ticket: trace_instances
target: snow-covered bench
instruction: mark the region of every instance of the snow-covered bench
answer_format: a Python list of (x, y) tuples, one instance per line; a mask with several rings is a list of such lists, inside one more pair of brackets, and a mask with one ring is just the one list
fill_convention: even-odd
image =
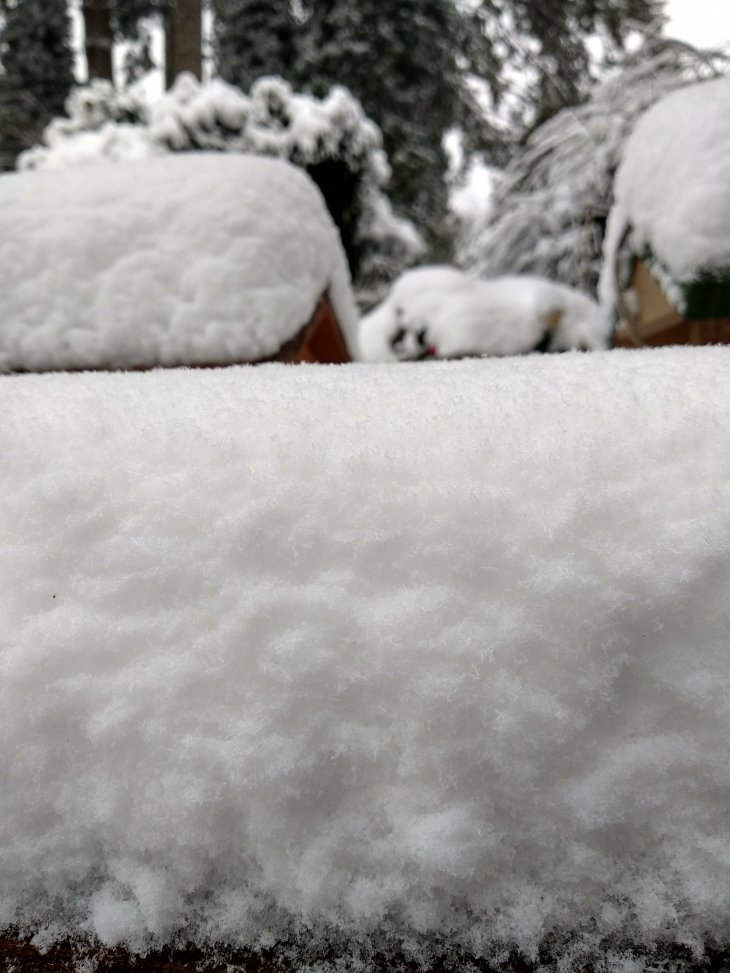
[(158, 366), (226, 364), (270, 360), (348, 361), (355, 338), (357, 317), (345, 258), (336, 229), (315, 186), (301, 170), (278, 160), (232, 154), (192, 153), (121, 163), (99, 162), (79, 167), (13, 173), (0, 178), (0, 209), (4, 217), (0, 246), (0, 371), (27, 371), (149, 368)]

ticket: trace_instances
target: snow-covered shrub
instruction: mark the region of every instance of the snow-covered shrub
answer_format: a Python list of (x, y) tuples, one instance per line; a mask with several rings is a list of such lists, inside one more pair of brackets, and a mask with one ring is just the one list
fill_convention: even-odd
[(192, 75), (182, 74), (170, 91), (155, 99), (138, 88), (116, 93), (108, 82), (97, 81), (72, 93), (67, 102), (68, 117), (55, 119), (44, 132), (44, 143), (21, 156), (19, 168), (64, 167), (101, 159), (122, 160), (170, 152), (205, 150), (252, 153), (280, 157), (305, 169), (319, 187), (342, 236), (354, 281), (364, 288), (375, 287), (393, 278), (414, 260), (422, 245), (414, 226), (394, 215), (386, 194), (389, 170), (378, 129), (364, 114), (360, 105), (346, 89), (337, 86), (323, 99), (295, 92), (279, 78), (261, 78), (248, 95), (218, 79), (201, 85)]
[(650, 951), (663, 940), (696, 951), (730, 942), (730, 665), (730, 350), (715, 347), (348, 368), (266, 366), (225, 370), (0, 377), (0, 928), (37, 934), (41, 943), (72, 937), (142, 948), (190, 940), (206, 946), (283, 947), (288, 969), (308, 969), (369, 970), (372, 953), (381, 953), (383, 969), (484, 969), (514, 948), (533, 958), (544, 942), (563, 963), (548, 970), (664, 971)]
[(719, 54), (698, 51), (684, 44), (667, 40), (652, 40), (627, 59), (621, 71), (595, 88), (587, 103), (563, 110), (533, 132), (523, 149), (510, 161), (496, 187), (494, 201), (483, 223), (468, 230), (459, 255), (459, 262), (485, 276), (506, 273), (531, 273), (557, 280), (595, 295), (600, 271), (605, 224), (612, 202), (613, 182), (624, 144), (638, 117), (661, 96), (687, 83), (715, 76), (728, 70), (728, 59)]
[(730, 77), (683, 87), (660, 100), (641, 117), (627, 143), (615, 182), (615, 203), (608, 222), (601, 287), (601, 300), (608, 308), (616, 305), (615, 284), (616, 272), (625, 269), (629, 277), (634, 259), (643, 258), (670, 302), (684, 315), (698, 318), (730, 316)]
[(450, 266), (425, 266), (408, 271), (396, 281), (386, 299), (361, 320), (359, 331), (360, 356), (367, 361), (413, 360), (427, 357), (442, 358), (515, 355), (535, 351), (594, 350), (607, 347), (610, 335), (609, 319), (594, 301), (574, 289), (543, 279), (526, 275), (479, 279)]
[(249, 155), (193, 152), (112, 164), (14, 173), (0, 179), (0, 208), (4, 231), (0, 240), (0, 371), (227, 363), (258, 360), (275, 354), (308, 323), (323, 293), (328, 291), (346, 341), (354, 351), (358, 318), (340, 237), (317, 189), (303, 171), (282, 160)]

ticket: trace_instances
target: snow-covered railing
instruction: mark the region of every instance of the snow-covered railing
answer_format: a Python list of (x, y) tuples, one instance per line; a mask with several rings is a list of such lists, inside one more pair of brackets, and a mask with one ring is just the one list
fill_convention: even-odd
[(665, 943), (696, 952), (728, 941), (728, 884), (730, 548), (730, 350), (682, 349), (350, 368), (258, 369), (0, 377), (0, 926), (45, 945), (67, 939), (138, 950), (175, 944), (267, 950), (278, 945), (294, 964), (366, 968), (374, 955), (433, 965), (466, 956), (500, 964), (512, 949), (536, 962), (541, 945), (568, 970), (599, 959), (603, 970), (626, 971), (631, 952)]

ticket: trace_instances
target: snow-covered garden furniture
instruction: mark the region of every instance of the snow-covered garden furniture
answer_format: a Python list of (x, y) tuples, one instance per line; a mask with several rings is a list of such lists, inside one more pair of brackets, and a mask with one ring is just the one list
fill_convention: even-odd
[(623, 345), (730, 342), (730, 78), (722, 78), (685, 87), (663, 98), (641, 117), (626, 145), (615, 183), (615, 204), (609, 219), (601, 284), (602, 299), (619, 320), (615, 343)]
[[(314, 369), (284, 367), (0, 376), (0, 934), (78, 947), (79, 971), (92, 969), (84, 951), (122, 946), (135, 952), (190, 944), (213, 953), (252, 949), (282, 960), (288, 970), (499, 970), (515, 950), (523, 959), (509, 970), (697, 971), (703, 948), (726, 948), (730, 938), (730, 761), (730, 424), (730, 348), (681, 349)], [(664, 964), (665, 944), (688, 965)]]
[(184, 71), (168, 91), (156, 96), (138, 84), (120, 91), (106, 81), (96, 80), (72, 91), (65, 103), (66, 116), (53, 119), (44, 131), (42, 144), (22, 154), (17, 163), (20, 169), (72, 167), (95, 160), (122, 161), (173, 152), (209, 151), (243, 153), (283, 159), (303, 168), (321, 191), (341, 237), (353, 279), (360, 290), (377, 290), (413, 262), (425, 246), (414, 226), (394, 213), (385, 189), (391, 174), (379, 130), (349, 91), (337, 85), (323, 98), (295, 91), (280, 77), (259, 77), (248, 94), (216, 77), (202, 84)]
[(423, 266), (406, 272), (395, 282), (385, 300), (361, 320), (359, 331), (359, 355), (366, 361), (403, 361), (427, 358), (454, 358), (519, 355), (537, 351), (597, 350), (608, 346), (610, 334), (608, 318), (593, 300), (576, 290), (548, 280), (527, 275), (480, 279), (451, 266)]
[(341, 362), (349, 359), (355, 339), (357, 316), (340, 238), (316, 187), (301, 170), (279, 160), (235, 154), (191, 153), (124, 162), (95, 162), (86, 166), (15, 173), (0, 177), (0, 209), (4, 231), (0, 237), (0, 371), (115, 369), (224, 365), (275, 360)]

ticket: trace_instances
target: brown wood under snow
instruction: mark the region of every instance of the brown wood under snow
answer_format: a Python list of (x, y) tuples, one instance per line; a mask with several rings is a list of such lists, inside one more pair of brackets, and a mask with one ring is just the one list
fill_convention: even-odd
[(616, 347), (635, 347), (640, 346), (730, 344), (730, 319), (687, 320), (671, 305), (643, 261), (637, 260), (630, 284), (637, 301), (637, 310), (633, 314), (622, 298), (621, 314), (624, 323), (616, 332), (614, 343)]
[(149, 371), (159, 368), (217, 368), (248, 364), (261, 364), (278, 362), (292, 364), (302, 363), (343, 364), (351, 361), (336, 315), (328, 294), (324, 293), (310, 319), (293, 338), (283, 344), (275, 354), (258, 359), (240, 359), (189, 363), (183, 362), (173, 365), (166, 365), (159, 362), (132, 364), (123, 367), (105, 366), (82, 366), (62, 368), (16, 369), (17, 374), (61, 371), (66, 372), (101, 371)]

